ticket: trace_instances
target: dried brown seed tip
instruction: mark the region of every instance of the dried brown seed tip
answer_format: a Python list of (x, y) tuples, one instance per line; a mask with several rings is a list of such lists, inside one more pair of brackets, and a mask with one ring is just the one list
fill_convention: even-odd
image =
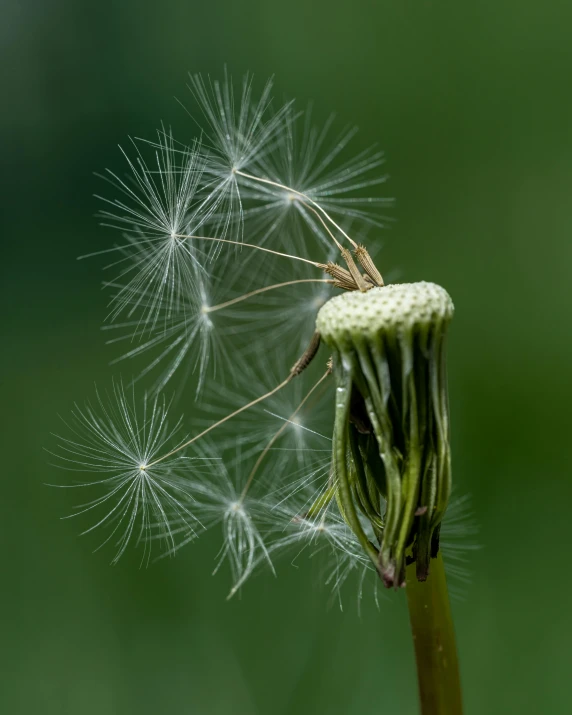
[(358, 287), (348, 270), (332, 262), (327, 262), (329, 263), (320, 266), (324, 272), (333, 277), (335, 286), (344, 290), (351, 291), (358, 290)]
[(371, 287), (371, 286), (360, 272), (349, 250), (342, 247), (341, 253), (348, 266), (349, 271), (360, 292), (367, 292)]
[(381, 274), (373, 262), (365, 246), (359, 245), (354, 252), (358, 261), (372, 282), (378, 287), (384, 286), (384, 282)]
[(320, 333), (317, 330), (313, 335), (307, 348), (301, 357), (296, 362), (290, 370), (290, 375), (293, 377), (299, 375), (310, 363), (318, 351), (321, 339)]

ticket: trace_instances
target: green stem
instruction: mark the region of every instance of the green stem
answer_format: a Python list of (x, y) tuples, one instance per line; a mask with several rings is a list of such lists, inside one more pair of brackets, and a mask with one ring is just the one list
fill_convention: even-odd
[(436, 559), (432, 559), (430, 574), (425, 583), (417, 580), (415, 562), (407, 567), (407, 594), (412, 634), (415, 648), (420, 702), (422, 715), (462, 715), (462, 701), (455, 636), (442, 557), (440, 552)]

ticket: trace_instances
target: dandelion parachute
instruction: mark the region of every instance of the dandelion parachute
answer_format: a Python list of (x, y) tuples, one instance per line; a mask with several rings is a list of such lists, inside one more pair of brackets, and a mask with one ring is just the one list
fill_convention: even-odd
[(76, 507), (72, 516), (89, 515), (93, 522), (83, 533), (101, 530), (108, 534), (98, 548), (110, 542), (115, 546), (114, 563), (121, 557), (131, 541), (143, 549), (142, 562), (148, 562), (151, 556), (151, 544), (158, 542), (169, 551), (175, 546), (172, 524), (176, 523), (179, 535), (182, 527), (187, 539), (194, 538), (203, 527), (194, 512), (193, 500), (182, 472), (205, 475), (213, 459), (203, 455), (191, 457), (178, 453), (168, 460), (152, 464), (157, 455), (169, 447), (176, 447), (184, 440), (181, 433), (182, 417), (171, 427), (168, 421), (169, 403), (161, 396), (137, 403), (133, 392), (129, 393), (121, 383), (115, 383), (109, 393), (96, 392), (96, 400), (73, 410), (70, 419), (64, 422), (69, 436), (58, 436), (54, 453), (59, 467), (78, 473), (94, 475), (89, 479), (64, 486), (78, 488), (87, 498)]

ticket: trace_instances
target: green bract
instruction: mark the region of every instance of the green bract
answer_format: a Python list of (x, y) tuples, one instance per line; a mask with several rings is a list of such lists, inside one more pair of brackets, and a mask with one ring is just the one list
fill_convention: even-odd
[(373, 288), (366, 292), (353, 291), (336, 297), (327, 302), (318, 313), (317, 328), (323, 339), (332, 349), (337, 388), (333, 451), (336, 485), (335, 495), (343, 516), (375, 563), (387, 587), (404, 585), (406, 559), (416, 561), (417, 579), (427, 579), (430, 558), (437, 555), (439, 548), (439, 527), (449, 500), (451, 484), (445, 337), (454, 310), (450, 295), (434, 283), (421, 282)]

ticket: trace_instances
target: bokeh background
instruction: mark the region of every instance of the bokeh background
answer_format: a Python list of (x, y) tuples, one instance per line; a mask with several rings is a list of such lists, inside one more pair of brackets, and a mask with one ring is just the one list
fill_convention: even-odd
[(454, 606), (468, 715), (567, 713), (571, 711), (572, 572), (567, 561), (571, 540), (572, 483), (570, 478), (572, 183), (572, 6), (569, 2), (413, 0), (292, 0), (282, 3), (259, 0), (76, 2), (57, 0), (3, 0), (0, 33), (3, 82), (0, 134), (2, 161), (2, 448), (0, 611), (0, 712), (13, 714), (142, 715), (161, 712), (203, 715), (416, 713), (414, 666), (403, 594), (391, 595), (379, 608), (366, 599), (360, 617), (350, 592), (341, 613), (313, 575), (311, 562), (296, 570), (283, 563), (279, 578), (261, 574), (245, 588), (241, 598), (226, 602), (228, 579), (210, 576), (217, 540), (198, 542), (177, 557), (141, 570), (136, 557), (109, 566), (109, 552), (92, 553), (94, 542), (78, 536), (75, 522), (59, 520), (75, 502), (70, 493), (43, 485), (60, 480), (44, 450), (61, 414), (93, 393), (93, 383), (110, 384), (112, 354), (99, 330), (105, 311), (99, 260), (76, 262), (76, 255), (110, 246), (115, 238), (94, 219), (99, 181), (92, 173), (107, 167), (123, 170), (116, 145), (131, 135), (149, 137), (162, 119), (183, 139), (191, 139), (193, 127), (173, 97), (185, 98), (187, 70), (221, 75), (224, 62), (236, 77), (251, 69), (260, 81), (275, 73), (277, 94), (297, 97), (360, 127), (359, 145), (378, 142), (386, 151), (395, 223), (384, 234), (383, 270), (398, 269), (401, 280), (431, 279), (448, 287), (458, 309), (449, 342), (455, 480), (461, 493), (471, 492), (483, 548), (471, 556), (472, 585)]

